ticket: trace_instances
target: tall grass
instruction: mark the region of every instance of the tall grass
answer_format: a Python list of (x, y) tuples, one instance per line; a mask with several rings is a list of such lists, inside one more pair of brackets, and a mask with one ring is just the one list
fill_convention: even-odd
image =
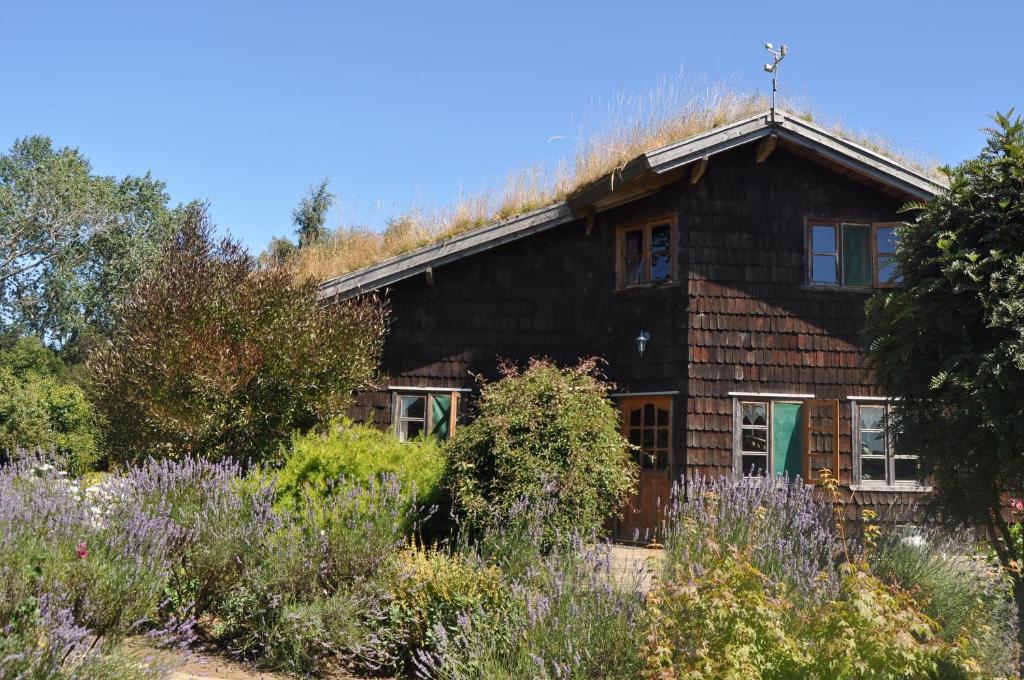
[(939, 624), (939, 635), (948, 642), (955, 642), (961, 637), (972, 656), (984, 664), (983, 673), (990, 677), (1009, 677), (1015, 673), (1016, 615), (1009, 584), (993, 558), (980, 551), (980, 543), (968, 532), (952, 532), (939, 528), (919, 528), (912, 531), (897, 526), (883, 534), (871, 555), (872, 570), (879, 578), (909, 591), (925, 613)]
[[(320, 243), (297, 252), (293, 261), (297, 275), (320, 280), (350, 272), (424, 246), (489, 224), (500, 222), (565, 199), (585, 186), (607, 176), (641, 154), (768, 110), (771, 99), (757, 91), (736, 89), (728, 84), (689, 83), (681, 76), (664, 79), (645, 95), (620, 95), (595, 106), (594, 122), (578, 122), (574, 134), (553, 136), (552, 140), (574, 140), (577, 144), (572, 158), (561, 158), (549, 166), (539, 165), (510, 173), (503, 186), (463, 195), (450, 206), (436, 209), (419, 208), (390, 219), (382, 233), (363, 227), (341, 227)], [(826, 127), (849, 140), (899, 160), (927, 174), (936, 175), (936, 163), (900, 152), (890, 139), (854, 130), (837, 121), (824, 121), (807, 106), (796, 100), (783, 101), (779, 107)]]

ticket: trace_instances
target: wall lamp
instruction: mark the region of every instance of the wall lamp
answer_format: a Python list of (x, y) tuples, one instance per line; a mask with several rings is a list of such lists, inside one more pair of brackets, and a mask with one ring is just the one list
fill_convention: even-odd
[(645, 331), (641, 331), (639, 335), (636, 339), (637, 350), (641, 357), (643, 356), (648, 342), (650, 338), (650, 334)]

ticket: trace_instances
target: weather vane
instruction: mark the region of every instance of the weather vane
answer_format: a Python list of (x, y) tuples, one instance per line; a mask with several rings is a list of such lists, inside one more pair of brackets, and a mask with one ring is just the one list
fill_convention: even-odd
[(772, 63), (763, 65), (764, 71), (768, 73), (772, 74), (772, 90), (771, 113), (771, 119), (774, 124), (775, 118), (777, 83), (778, 68), (781, 62), (788, 53), (788, 47), (784, 44), (780, 45), (779, 49), (776, 51), (771, 43), (765, 43), (764, 47), (773, 57)]

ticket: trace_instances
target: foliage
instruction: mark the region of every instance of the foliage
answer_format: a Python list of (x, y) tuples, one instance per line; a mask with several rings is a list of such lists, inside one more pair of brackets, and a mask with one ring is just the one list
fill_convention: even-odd
[(596, 360), (585, 360), (574, 368), (561, 369), (546, 360), (533, 359), (523, 372), (511, 366), (502, 367), (503, 379), (483, 386), (475, 421), (461, 428), (448, 444), (449, 466), (447, 481), (456, 510), (484, 526), (507, 513), (510, 507), (525, 498), (538, 503), (545, 498), (557, 499), (556, 511), (546, 514), (546, 538), (550, 543), (576, 534), (587, 535), (599, 528), (606, 518), (617, 512), (636, 480), (635, 464), (630, 460), (629, 447), (619, 432), (618, 416), (607, 396), (609, 387), (598, 378)]
[(19, 451), (43, 451), (60, 459), (76, 474), (86, 470), (97, 454), (100, 423), (82, 389), (69, 378), (60, 359), (33, 336), (0, 339), (0, 460), (14, 458)]
[[(177, 527), (165, 518), (155, 517), (129, 504), (98, 504), (95, 494), (69, 481), (51, 466), (24, 459), (17, 464), (0, 467), (0, 593), (0, 628), (6, 629), (5, 649), (30, 648), (19, 671), (43, 677), (67, 671), (81, 663), (88, 667), (105, 664), (105, 654), (126, 636), (145, 632), (168, 639), (188, 635), (188, 626), (178, 621), (155, 625), (167, 578), (173, 569), (168, 550), (181, 537)], [(4, 657), (0, 666), (13, 661)]]
[(61, 348), (72, 358), (80, 358), (95, 338), (110, 336), (118, 306), (126, 299), (139, 275), (151, 264), (173, 232), (179, 213), (168, 209), (164, 185), (150, 176), (116, 178), (95, 175), (88, 160), (76, 148), (54, 148), (49, 137), (36, 136), (18, 139), (7, 154), (0, 156), (0, 253), (0, 316), (14, 328), (32, 333)]
[(279, 498), (288, 503), (294, 503), (304, 492), (325, 493), (342, 478), (367, 483), (384, 475), (395, 476), (411, 504), (422, 506), (435, 505), (444, 502), (440, 485), (446, 462), (445, 456), (436, 442), (429, 438), (402, 443), (391, 432), (385, 432), (371, 426), (343, 421), (338, 425), (330, 427), (326, 434), (312, 433), (294, 436), (283, 466), (277, 473), (276, 487)]
[[(837, 587), (833, 587), (823, 578), (816, 598), (795, 593), (791, 585), (762, 571), (754, 564), (753, 544), (741, 547), (708, 541), (700, 562), (674, 563), (652, 596), (648, 613), (651, 631), (644, 648), (648, 678), (819, 678), (823, 679), (940, 677), (981, 677), (978, 665), (957, 643), (948, 643), (938, 635), (938, 625), (921, 611), (908, 593), (886, 584), (872, 574), (863, 556), (841, 566)], [(750, 518), (756, 532), (760, 516)]]
[(789, 586), (793, 595), (812, 600), (838, 582), (836, 568), (840, 550), (830, 505), (799, 479), (790, 480), (784, 477), (759, 477), (747, 478), (730, 475), (709, 477), (695, 474), (688, 482), (687, 498), (684, 502), (677, 491), (665, 537), (666, 567), (670, 572), (685, 564), (703, 564), (709, 551), (719, 551), (726, 545), (748, 552), (751, 562), (760, 572)]
[(912, 596), (923, 612), (939, 625), (938, 635), (948, 643), (959, 643), (981, 664), (984, 674), (990, 677), (1004, 677), (1014, 674), (1016, 638), (1016, 618), (1009, 585), (990, 557), (980, 553), (972, 534), (933, 528), (909, 532), (892, 530), (883, 534), (870, 559), (872, 573), (888, 583), (898, 586)]
[(392, 588), (392, 598), (388, 613), (390, 627), (394, 628), (404, 650), (410, 655), (416, 650), (430, 650), (436, 647), (439, 639), (458, 633), (460, 620), (467, 612), (504, 611), (511, 594), (501, 569), (492, 564), (486, 564), (470, 553), (464, 552), (449, 553), (438, 550), (412, 548), (401, 553)]
[(901, 452), (920, 455), (922, 474), (933, 479), (935, 508), (954, 521), (986, 526), (1001, 562), (1013, 579), (1019, 619), (1024, 621), (1024, 585), (1018, 565), (1024, 562), (1024, 555), (1015, 549), (1002, 513), (1003, 493), (1024, 490), (1024, 323), (1024, 181), (1024, 121), (1010, 114), (995, 116), (996, 128), (988, 131), (988, 142), (978, 157), (949, 170), (950, 190), (917, 209), (916, 220), (898, 232), (897, 260), (904, 285), (871, 299), (864, 335), (870, 359), (882, 390), (894, 398), (896, 445)]
[(327, 213), (336, 202), (336, 197), (329, 189), (329, 180), (325, 178), (317, 186), (311, 187), (307, 194), (293, 212), (293, 220), (297, 228), (298, 248), (301, 249), (317, 243), (325, 238), (328, 232), (325, 226)]
[(538, 535), (520, 545), (530, 566), (519, 578), (508, 577), (512, 596), (499, 607), (469, 609), (459, 618), (457, 627), (435, 626), (433, 649), (421, 650), (416, 663), (422, 676), (446, 680), (534, 678), (594, 678), (630, 680), (638, 676), (642, 666), (639, 652), (645, 630), (642, 624), (643, 601), (639, 593), (639, 574), (626, 575), (621, 584), (615, 584), (611, 572), (610, 546), (602, 544), (588, 549), (576, 541), (542, 555), (535, 548), (543, 538)]
[(282, 515), (280, 526), (267, 534), (257, 553), (246, 561), (234, 586), (220, 591), (223, 596), (214, 612), (219, 622), (212, 634), (234, 652), (275, 669), (306, 673), (316, 671), (326, 658), (338, 657), (368, 668), (396, 665), (396, 651), (373, 645), (376, 640), (390, 633), (379, 629), (387, 617), (383, 607), (388, 595), (378, 580), (391, 573), (404, 539), (404, 529), (411, 521), (398, 483), (392, 477), (364, 485), (350, 484), (327, 499), (315, 494), (304, 494), (296, 508)]
[(228, 238), (215, 242), (204, 211), (191, 209), (182, 229), (124, 308), (123, 323), (113, 341), (90, 355), (89, 367), (99, 408), (108, 421), (107, 442), (116, 462), (169, 457), (203, 456), (215, 460), (244, 455), (256, 462), (271, 459), (296, 430), (306, 431), (344, 413), (352, 393), (375, 374), (386, 325), (386, 310), (373, 300), (320, 306), (315, 282), (296, 283), (287, 271), (278, 267), (261, 268), (238, 243)]

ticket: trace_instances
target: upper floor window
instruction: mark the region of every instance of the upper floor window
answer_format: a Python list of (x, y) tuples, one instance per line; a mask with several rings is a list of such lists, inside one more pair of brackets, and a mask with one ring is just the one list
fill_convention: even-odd
[(617, 259), (616, 268), (617, 288), (668, 283), (675, 279), (676, 251), (676, 218), (670, 217), (622, 227), (617, 230)]
[(855, 474), (859, 483), (865, 485), (890, 486), (917, 486), (919, 482), (919, 464), (917, 456), (901, 455), (894, 448), (889, 402), (860, 403), (855, 401), (852, 407), (854, 462)]
[(839, 287), (890, 287), (899, 283), (900, 279), (895, 260), (896, 240), (896, 229), (901, 223), (883, 222), (848, 222), (816, 219), (808, 221), (807, 228), (808, 260), (807, 264), (808, 282), (813, 285)]

